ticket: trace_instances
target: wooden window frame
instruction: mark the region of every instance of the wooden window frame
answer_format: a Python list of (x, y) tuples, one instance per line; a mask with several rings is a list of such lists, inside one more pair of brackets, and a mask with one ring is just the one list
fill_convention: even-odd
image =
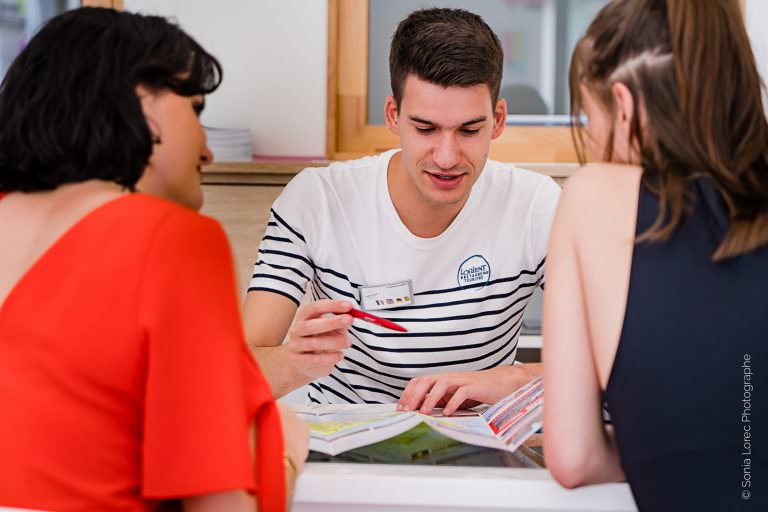
[[(329, 160), (344, 160), (379, 153), (388, 149), (399, 147), (399, 139), (384, 125), (369, 124), (367, 120), (368, 90), (368, 0), (328, 0), (328, 84), (327, 107), (327, 141), (326, 148)], [(500, 137), (491, 142), (489, 157), (496, 160), (522, 162), (577, 162), (577, 157), (573, 145), (569, 127), (529, 126), (512, 126), (508, 125)]]
[[(368, 102), (368, 0), (328, 0), (327, 114), (326, 147), (328, 158), (334, 160), (345, 160), (378, 153), (399, 146), (399, 138), (390, 132), (386, 126), (369, 124), (367, 108)], [(577, 158), (569, 127), (529, 126), (512, 126), (508, 125), (501, 136), (491, 143), (489, 157), (497, 160), (519, 162), (576, 162)], [(739, 0), (743, 18), (745, 6), (744, 0)]]
[(101, 7), (112, 8), (118, 10), (123, 10), (123, 0), (81, 0), (80, 5), (83, 7)]

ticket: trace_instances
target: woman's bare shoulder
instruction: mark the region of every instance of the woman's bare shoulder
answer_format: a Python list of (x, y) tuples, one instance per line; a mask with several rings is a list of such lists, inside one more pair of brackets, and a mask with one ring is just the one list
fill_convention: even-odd
[(618, 186), (635, 186), (639, 181), (642, 172), (642, 168), (638, 166), (608, 163), (590, 163), (578, 169), (566, 182), (566, 187), (578, 187), (581, 192), (587, 192), (590, 190), (601, 190)]
[(635, 218), (639, 185), (642, 172), (641, 167), (615, 164), (596, 163), (584, 166), (566, 181), (561, 198), (560, 213), (568, 222), (577, 238), (584, 237), (591, 239), (602, 234), (610, 237), (610, 233), (622, 232), (633, 229), (633, 222)]
[(565, 183), (563, 187), (563, 200), (579, 210), (593, 211), (602, 207), (610, 208), (618, 204), (625, 204), (628, 199), (637, 194), (639, 184), (643, 169), (637, 166), (603, 163), (587, 164), (575, 172)]

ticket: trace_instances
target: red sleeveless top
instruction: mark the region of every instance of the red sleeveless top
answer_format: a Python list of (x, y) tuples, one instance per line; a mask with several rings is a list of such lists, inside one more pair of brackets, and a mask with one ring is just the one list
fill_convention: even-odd
[[(0, 423), (0, 506), (55, 510), (164, 510), (172, 499), (242, 488), (257, 494), (260, 511), (283, 511), (285, 502), (282, 431), (277, 407), (268, 385), (245, 346), (231, 254), (225, 234), (217, 222), (169, 202), (137, 193), (116, 198), (92, 211), (63, 234), (26, 272), (0, 305), (0, 401), (3, 411)], [(255, 419), (257, 433), (256, 462), (252, 461), (250, 442)]]

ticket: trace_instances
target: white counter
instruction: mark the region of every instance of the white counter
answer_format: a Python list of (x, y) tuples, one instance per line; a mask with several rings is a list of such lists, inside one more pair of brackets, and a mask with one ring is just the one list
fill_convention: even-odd
[(628, 484), (607, 484), (571, 490), (564, 489), (553, 480), (548, 471), (541, 469), (495, 468), (442, 466), (393, 465), (314, 462), (307, 464), (297, 483), (292, 511), (297, 512), (379, 512), (387, 511), (444, 512), (534, 511), (539, 512), (568, 511), (637, 511)]

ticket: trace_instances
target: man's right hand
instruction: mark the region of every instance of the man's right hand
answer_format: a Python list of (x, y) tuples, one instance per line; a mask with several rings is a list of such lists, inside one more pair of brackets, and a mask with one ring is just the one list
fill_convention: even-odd
[(324, 299), (307, 304), (298, 309), (295, 302), (280, 294), (260, 290), (248, 292), (244, 307), (244, 319), (246, 339), (276, 397), (280, 397), (320, 377), (327, 376), (344, 355), (341, 351), (350, 347), (348, 328), (352, 321), (352, 316), (345, 314), (353, 307), (349, 302)]
[(328, 375), (336, 364), (344, 357), (343, 351), (351, 346), (348, 331), (353, 319), (350, 315), (344, 314), (350, 311), (352, 304), (348, 302), (324, 299), (303, 306), (298, 309), (293, 323), (288, 332), (286, 343), (280, 348), (285, 351), (287, 362), (292, 368), (312, 380)]

